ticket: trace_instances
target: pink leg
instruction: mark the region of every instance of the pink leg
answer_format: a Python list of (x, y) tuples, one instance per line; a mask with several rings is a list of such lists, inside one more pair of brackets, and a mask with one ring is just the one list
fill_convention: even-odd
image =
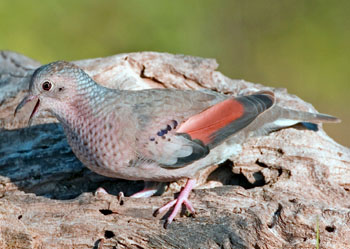
[(188, 180), (184, 188), (180, 193), (180, 194), (177, 199), (174, 200), (168, 203), (164, 206), (160, 208), (156, 211), (155, 215), (165, 212), (175, 205), (175, 206), (169, 217), (168, 217), (166, 222), (164, 226), (165, 226), (165, 228), (172, 222), (175, 217), (179, 212), (182, 206), (183, 203), (191, 213), (194, 213), (195, 211), (188, 199), (189, 194), (193, 188), (197, 180), (193, 179), (188, 179)]
[(163, 183), (149, 182), (148, 183), (146, 180), (144, 189), (130, 196), (130, 197), (137, 198), (145, 198), (153, 196), (155, 194), (165, 186)]
[[(150, 182), (145, 182), (145, 186), (144, 189), (130, 196), (130, 197), (137, 198), (145, 198), (150, 197), (157, 193), (157, 191), (160, 191), (165, 186), (164, 183)], [(95, 191), (95, 195), (99, 195), (108, 194), (108, 193), (104, 188), (100, 187)], [(124, 196), (123, 192), (120, 192), (119, 197), (120, 200)]]
[(153, 196), (158, 190), (159, 189), (145, 188), (144, 189), (130, 196), (130, 197), (137, 198), (144, 198)]

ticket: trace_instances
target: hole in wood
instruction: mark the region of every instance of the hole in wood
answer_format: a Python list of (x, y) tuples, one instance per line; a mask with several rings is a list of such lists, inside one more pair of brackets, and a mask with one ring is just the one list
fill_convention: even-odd
[(254, 181), (253, 183), (249, 182), (249, 181), (243, 173), (236, 174), (232, 172), (232, 167), (234, 167), (234, 165), (232, 161), (228, 160), (219, 165), (220, 166), (209, 175), (208, 180), (209, 181), (213, 180), (215, 181), (219, 180), (225, 185), (237, 185), (247, 189), (264, 186), (266, 183), (264, 175), (259, 171), (260, 172), (255, 172), (253, 173)]
[(257, 159), (255, 163), (260, 166), (266, 168), (268, 168), (268, 165), (264, 164), (266, 163), (261, 162), (258, 160)]
[(284, 154), (284, 151), (280, 148), (276, 150), (278, 151), (277, 152), (282, 155)]
[(282, 168), (278, 168), (278, 176), (281, 176), (283, 172)]
[(326, 226), (325, 229), (327, 232), (334, 232), (335, 231), (335, 227), (333, 226)]
[(115, 236), (114, 232), (109, 230), (106, 230), (104, 234), (104, 237), (107, 239), (109, 239)]
[(104, 215), (108, 215), (113, 214), (113, 211), (108, 209), (100, 209), (99, 211)]

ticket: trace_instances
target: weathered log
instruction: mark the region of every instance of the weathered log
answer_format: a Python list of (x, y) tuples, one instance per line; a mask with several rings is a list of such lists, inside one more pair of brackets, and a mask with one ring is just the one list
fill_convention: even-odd
[[(141, 199), (124, 198), (120, 201), (116, 196), (122, 190), (127, 196), (142, 188), (142, 183), (102, 177), (88, 170), (75, 157), (68, 146), (61, 127), (49, 113), (43, 113), (33, 122), (33, 126), (27, 127), (30, 106), (14, 118), (13, 110), (27, 91), (31, 74), (41, 64), (20, 54), (2, 50), (0, 59), (0, 248), (200, 248), (316, 248), (317, 225), (320, 235), (320, 248), (349, 248), (350, 242), (350, 150), (329, 139), (320, 125), (317, 133), (298, 126), (274, 132), (267, 136), (248, 140), (244, 145), (241, 153), (218, 167), (214, 166), (201, 174), (200, 179), (201, 186), (216, 188), (194, 190), (190, 197), (197, 212), (195, 217), (179, 217), (166, 230), (162, 226), (162, 217), (155, 218), (151, 215), (160, 206), (173, 198), (173, 193), (179, 190), (182, 182), (172, 183), (164, 196)], [(239, 80), (229, 79), (216, 70), (217, 66), (216, 60), (179, 55), (149, 52), (116, 55), (108, 57), (73, 62), (81, 67), (99, 83), (108, 87), (124, 89), (140, 89), (156, 87), (196, 88), (207, 88), (233, 95), (244, 94), (264, 89), (274, 91), (281, 104), (296, 109), (314, 111), (313, 107), (282, 89), (275, 89)], [(110, 194), (92, 195), (99, 186), (104, 187)]]

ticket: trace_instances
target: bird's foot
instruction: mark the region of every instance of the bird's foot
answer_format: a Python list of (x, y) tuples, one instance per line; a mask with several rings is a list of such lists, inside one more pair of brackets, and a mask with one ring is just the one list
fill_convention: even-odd
[(164, 225), (165, 229), (172, 222), (176, 215), (180, 212), (183, 203), (185, 205), (189, 212), (190, 211), (194, 216), (195, 212), (195, 211), (191, 203), (188, 199), (189, 194), (193, 188), (197, 180), (193, 179), (188, 179), (188, 180), (185, 186), (180, 193), (180, 195), (174, 200), (168, 203), (155, 211), (154, 216), (156, 216), (161, 213), (163, 213), (167, 211), (172, 207), (174, 206), (174, 208), (170, 215), (167, 219)]
[(109, 193), (103, 188), (103, 187), (100, 187), (95, 191), (94, 195), (104, 195)]
[[(100, 187), (95, 191), (94, 195), (97, 196), (102, 196), (110, 194), (102, 187)], [(124, 196), (124, 193), (123, 192), (119, 192), (118, 196), (117, 197), (118, 202), (122, 205), (123, 200)]]

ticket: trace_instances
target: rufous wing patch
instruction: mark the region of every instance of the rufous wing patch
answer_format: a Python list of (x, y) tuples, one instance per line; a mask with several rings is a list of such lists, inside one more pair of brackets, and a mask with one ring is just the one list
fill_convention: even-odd
[(191, 117), (180, 126), (177, 131), (179, 133), (185, 133), (191, 136), (191, 140), (197, 139), (201, 140), (205, 144), (209, 144), (211, 141), (211, 135), (231, 123), (235, 120), (240, 118), (244, 113), (244, 106), (238, 101), (232, 98), (221, 102), (213, 106), (198, 114)]

